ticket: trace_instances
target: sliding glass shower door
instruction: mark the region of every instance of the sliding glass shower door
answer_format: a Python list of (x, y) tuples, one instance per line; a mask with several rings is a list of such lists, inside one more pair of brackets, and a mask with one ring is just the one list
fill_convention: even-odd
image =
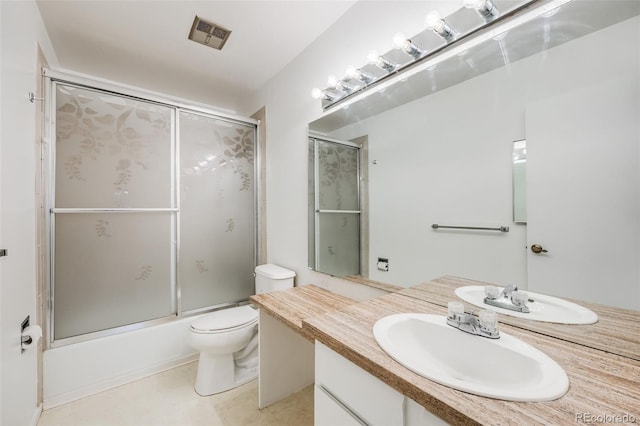
[(255, 125), (194, 112), (168, 105), (63, 82), (52, 81), (51, 92), (54, 96), (52, 122), (55, 137), (51, 152), (50, 227), (51, 233), (50, 342), (85, 340), (88, 335), (99, 337), (190, 312), (207, 310), (245, 300), (252, 294), (256, 234), (254, 178)]
[(180, 238), (179, 281), (181, 285), (181, 297), (182, 310), (188, 311), (232, 301), (246, 300), (253, 291), (254, 250), (255, 200), (253, 172), (254, 166), (255, 127), (189, 112), (181, 112), (179, 116), (180, 130)]
[(310, 170), (310, 225), (309, 229), (313, 229), (313, 234), (309, 235), (309, 265), (315, 270), (337, 276), (360, 275), (360, 146), (349, 142), (333, 141), (309, 138)]
[(55, 183), (52, 227), (54, 231), (53, 296), (55, 307), (53, 322), (55, 339), (61, 339), (171, 315), (175, 310), (174, 290), (175, 282), (171, 264), (174, 256), (173, 229), (175, 225), (175, 199), (172, 169), (173, 110), (164, 106), (65, 84), (55, 84)]

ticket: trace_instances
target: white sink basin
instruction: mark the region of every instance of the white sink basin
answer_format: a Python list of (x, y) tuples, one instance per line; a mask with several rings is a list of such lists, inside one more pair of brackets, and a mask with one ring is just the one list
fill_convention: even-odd
[(382, 349), (394, 359), (405, 367), (426, 378), (446, 386), (476, 395), (511, 401), (524, 401), (533, 402), (555, 400), (566, 393), (569, 383), (566, 373), (558, 364), (541, 351), (514, 337), (502, 332), (499, 339), (490, 339), (463, 332), (446, 324), (446, 316), (410, 313), (404, 313), (385, 317), (376, 322), (373, 328), (374, 337)]
[(530, 313), (524, 313), (489, 305), (484, 303), (484, 299), (485, 295), (483, 286), (464, 286), (456, 289), (455, 294), (463, 300), (480, 308), (493, 310), (499, 313), (516, 317), (539, 321), (566, 324), (592, 324), (598, 321), (598, 316), (592, 311), (586, 308), (571, 302), (551, 296), (531, 292), (527, 292), (534, 301), (527, 303)]

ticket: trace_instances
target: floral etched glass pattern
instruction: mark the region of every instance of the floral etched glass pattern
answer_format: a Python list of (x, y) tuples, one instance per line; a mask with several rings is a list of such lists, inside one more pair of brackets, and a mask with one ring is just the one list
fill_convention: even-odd
[(154, 213), (119, 213), (105, 214), (87, 213), (57, 214), (55, 223), (56, 235), (55, 240), (54, 333), (56, 340), (168, 316), (175, 312), (172, 282), (172, 251), (170, 243), (174, 213)]
[(360, 241), (359, 229), (360, 231), (359, 214), (324, 213), (320, 213), (318, 218), (319, 236), (318, 259), (317, 271), (326, 272), (336, 276), (341, 276), (356, 275), (360, 273), (360, 253), (359, 249)]
[(359, 181), (360, 177), (359, 162), (359, 148), (350, 144), (317, 139), (312, 137), (309, 141), (309, 170), (308, 179), (309, 194), (308, 209), (309, 228), (308, 265), (315, 270), (337, 276), (356, 275), (360, 273), (360, 204)]
[(255, 126), (238, 123), (187, 112), (180, 112), (180, 233), (179, 280), (181, 287), (181, 303), (184, 311), (247, 299), (253, 292), (253, 270), (255, 266), (254, 244), (255, 240), (254, 171)]
[(319, 180), (318, 184), (319, 196), (319, 208), (323, 210), (359, 210), (358, 178), (358, 149), (356, 148), (330, 142), (318, 141)]
[(172, 142), (172, 109), (165, 106), (69, 85), (56, 84), (56, 140), (55, 207), (60, 208), (128, 208), (132, 207), (157, 208), (172, 207), (172, 169), (171, 164)]

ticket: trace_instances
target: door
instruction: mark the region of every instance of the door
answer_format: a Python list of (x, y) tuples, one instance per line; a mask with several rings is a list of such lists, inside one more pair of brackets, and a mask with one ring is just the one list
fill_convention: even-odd
[(314, 270), (337, 276), (359, 275), (360, 269), (360, 147), (354, 143), (332, 140), (332, 141), (310, 138), (310, 168), (310, 202), (310, 229), (314, 229), (314, 233), (309, 235), (309, 266)]
[[(528, 283), (531, 291), (631, 309), (640, 309), (640, 96), (637, 75), (599, 83), (530, 105), (526, 112), (527, 147), (528, 269)], [(539, 244), (547, 252), (533, 253), (533, 244)]]

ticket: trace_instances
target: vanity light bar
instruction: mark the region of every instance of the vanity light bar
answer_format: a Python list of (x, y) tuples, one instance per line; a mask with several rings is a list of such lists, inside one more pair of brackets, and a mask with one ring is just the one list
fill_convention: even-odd
[[(401, 66), (395, 63), (374, 51), (369, 52), (367, 58), (368, 62), (386, 73), (380, 76), (376, 76), (354, 67), (349, 67), (344, 78), (340, 79), (330, 76), (327, 89), (313, 89), (312, 98), (324, 100), (323, 107), (326, 108), (339, 101), (363, 90), (374, 83), (424, 58), (429, 52), (422, 49), (403, 33), (398, 32), (393, 39), (394, 48), (400, 50), (413, 58), (411, 62)], [(458, 39), (461, 34), (445, 21), (437, 11), (432, 11), (425, 16), (425, 28), (432, 31), (444, 40), (448, 44)], [(487, 25), (499, 16), (499, 12), (492, 0), (463, 0), (464, 7), (468, 9), (474, 9)], [(523, 0), (524, 4), (535, 0)], [(356, 80), (355, 85), (349, 84), (352, 80)]]
[(401, 50), (416, 59), (422, 55), (424, 51), (418, 47), (403, 33), (399, 32), (394, 36), (393, 43), (395, 48)]
[(498, 10), (493, 3), (492, 0), (464, 0), (464, 6), (467, 8), (471, 8), (475, 9), (478, 13), (487, 23), (491, 21), (499, 16)]
[(378, 54), (374, 49), (368, 53), (367, 59), (368, 63), (374, 65), (383, 70), (388, 72), (392, 72), (397, 68), (397, 64), (394, 64), (382, 56)]
[(454, 41), (458, 33), (448, 24), (446, 22), (440, 15), (438, 11), (432, 11), (426, 15), (425, 21), (425, 25), (428, 30), (431, 30), (441, 37), (448, 43)]

